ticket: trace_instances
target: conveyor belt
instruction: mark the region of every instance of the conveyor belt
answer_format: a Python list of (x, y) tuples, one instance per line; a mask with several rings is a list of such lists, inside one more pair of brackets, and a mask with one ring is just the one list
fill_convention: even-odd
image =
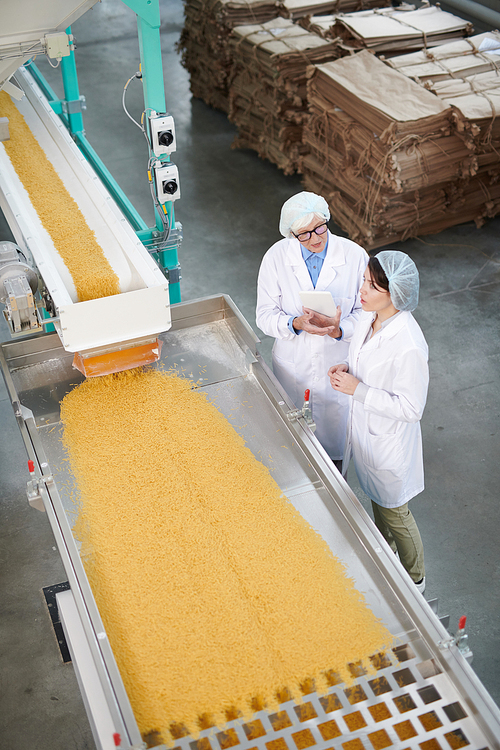
[[(431, 750), (466, 747), (476, 750), (500, 748), (500, 712), (440, 622), (386, 546), (352, 492), (332, 466), (322, 448), (302, 421), (290, 423), (286, 415), (292, 406), (256, 352), (256, 337), (228, 298), (220, 296), (172, 306), (173, 329), (163, 336), (161, 364), (177, 367), (187, 377), (197, 381), (244, 438), (256, 457), (272, 469), (274, 479), (299, 511), (323, 537), (345, 566), (375, 614), (381, 618), (396, 639), (393, 651), (373, 659), (377, 674), (360, 674), (353, 664), (354, 685), (337, 684), (334, 675), (328, 696), (308, 693), (300, 704), (284, 699), (278, 713), (257, 712), (251, 721), (232, 720), (224, 729), (205, 728), (197, 738), (178, 732), (178, 750), (224, 750), (235, 745), (242, 750), (300, 750), (311, 747), (351, 750), (375, 750), (386, 747)], [(1, 345), (1, 364), (28, 453), (46, 479), (42, 495), (115, 728), (132, 746), (142, 742), (71, 532), (74, 513), (70, 497), (71, 475), (64, 460), (60, 440), (59, 402), (83, 377), (71, 367), (72, 356), (63, 350), (55, 334)]]

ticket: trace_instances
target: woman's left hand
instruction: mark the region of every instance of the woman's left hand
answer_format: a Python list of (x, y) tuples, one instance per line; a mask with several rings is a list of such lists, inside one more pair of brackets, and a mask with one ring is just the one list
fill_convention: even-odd
[(330, 378), (331, 384), (334, 389), (348, 395), (353, 395), (357, 386), (361, 381), (354, 376), (345, 371), (337, 370)]
[(333, 338), (339, 338), (342, 333), (340, 329), (341, 307), (337, 305), (336, 314), (332, 317), (324, 315), (320, 313), (304, 307), (303, 311), (311, 314), (310, 323), (320, 328), (333, 328), (334, 330), (327, 334)]

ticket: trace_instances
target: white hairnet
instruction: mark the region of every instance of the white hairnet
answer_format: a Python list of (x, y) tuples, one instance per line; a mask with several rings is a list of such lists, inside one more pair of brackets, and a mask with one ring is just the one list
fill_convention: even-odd
[(419, 288), (419, 275), (418, 270), (414, 262), (409, 256), (401, 251), (380, 251), (376, 256), (388, 280), (390, 297), (395, 308), (400, 311), (412, 311), (418, 306)]
[(291, 197), (283, 204), (280, 217), (279, 230), (281, 234), (285, 237), (291, 236), (291, 226), (297, 220), (311, 213), (316, 213), (323, 216), (327, 222), (330, 217), (330, 212), (326, 200), (322, 197), (311, 192), (303, 191)]

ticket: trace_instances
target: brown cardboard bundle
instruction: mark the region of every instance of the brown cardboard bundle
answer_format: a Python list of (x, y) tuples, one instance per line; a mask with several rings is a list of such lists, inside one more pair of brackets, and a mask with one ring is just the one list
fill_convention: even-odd
[(299, 155), (303, 152), (302, 141), (302, 125), (307, 115), (307, 68), (314, 63), (333, 59), (338, 56), (338, 50), (333, 42), (323, 39), (287, 19), (280, 17), (264, 24), (256, 24), (236, 27), (231, 36), (232, 54), (234, 65), (230, 94), (230, 106), (229, 117), (238, 127), (239, 133), (234, 145), (238, 147), (253, 148), (263, 157), (272, 161), (289, 174), (297, 169)]
[(326, 105), (337, 106), (357, 121), (361, 122), (383, 142), (411, 135), (415, 137), (439, 137), (450, 132), (450, 108), (430, 92), (398, 72), (392, 69), (367, 51), (362, 51), (354, 55), (316, 66), (312, 72), (314, 81), (310, 88), (311, 92), (316, 94), (324, 100)]
[[(454, 108), (455, 119), (458, 132), (470, 135), (474, 148), (480, 153), (491, 148), (500, 148), (500, 71), (488, 71), (461, 79), (450, 79), (436, 82), (432, 84), (432, 90), (441, 100)], [(500, 163), (500, 153), (496, 154)]]
[(295, 20), (314, 15), (321, 17), (328, 14), (357, 11), (385, 5), (390, 5), (390, 0), (281, 0), (280, 7), (280, 14), (285, 17)]
[(275, 17), (279, 8), (280, 3), (275, 0), (215, 0), (211, 0), (208, 4), (213, 8), (217, 22), (221, 23), (226, 27), (234, 28), (236, 26), (251, 23), (264, 23)]
[(500, 170), (497, 166), (490, 174), (479, 174), (471, 179), (448, 186), (447, 195), (448, 206), (447, 211), (447, 216), (456, 218), (453, 224), (463, 223), (469, 221), (474, 221), (478, 227), (482, 226), (488, 218), (492, 218), (500, 213)]
[(417, 52), (390, 58), (387, 62), (390, 66), (419, 82), (429, 85), (436, 81), (454, 78), (460, 79), (472, 75), (489, 71), (500, 71), (500, 31), (491, 31), (472, 36), (460, 41), (452, 42), (430, 49), (424, 49)]
[(346, 164), (352, 164), (355, 169), (366, 177), (368, 189), (375, 190), (383, 186), (396, 194), (426, 187), (430, 185), (476, 174), (478, 168), (477, 160), (464, 142), (458, 135), (450, 133), (441, 137), (415, 137), (409, 134), (388, 144), (375, 137), (368, 129), (341, 110), (325, 110), (321, 105), (321, 101), (312, 98), (310, 105), (310, 117), (304, 132), (304, 142), (311, 150), (328, 162), (331, 149), (342, 156)]
[(305, 189), (324, 195), (332, 208), (334, 204), (341, 207), (341, 213), (333, 213), (335, 220), (354, 239), (363, 243), (370, 248), (410, 236), (414, 228), (418, 228), (424, 219), (428, 221), (444, 214), (448, 202), (444, 184), (434, 185), (418, 190), (396, 193), (381, 185), (370, 185), (366, 175), (352, 164), (347, 164), (336, 154), (331, 154), (327, 164), (315, 150), (303, 157), (302, 163)]
[(387, 64), (423, 85), (434, 93), (454, 110), (453, 115), (457, 132), (468, 141), (469, 147), (475, 150), (477, 154), (483, 154), (489, 150), (500, 148), (500, 31), (491, 31), (471, 37), (466, 40), (441, 46), (431, 51), (424, 51), (387, 60)]
[[(323, 183), (322, 194), (327, 200), (335, 222), (354, 240), (369, 250), (414, 236), (437, 232), (444, 226), (442, 221), (446, 218), (447, 196), (443, 186), (433, 186), (420, 191), (413, 191), (403, 194), (395, 194), (383, 189), (377, 191), (375, 202), (369, 204), (365, 202), (361, 193), (356, 194), (356, 186), (360, 184), (353, 169), (341, 169), (336, 175), (336, 179), (330, 183), (330, 191)], [(304, 188), (313, 192), (319, 192), (321, 183), (311, 177), (315, 170), (307, 169), (308, 164), (304, 164)], [(315, 157), (310, 154), (304, 157), (304, 162), (310, 163)], [(321, 168), (318, 161), (314, 168)], [(452, 223), (458, 223), (455, 219)]]
[[(302, 152), (302, 118), (306, 118), (306, 112), (295, 111), (295, 123), (291, 116), (287, 120), (280, 116), (281, 105), (270, 88), (266, 90), (242, 71), (234, 80), (231, 89), (231, 103), (230, 118), (238, 124), (238, 135), (234, 142), (233, 147), (254, 149), (262, 157), (274, 163), (287, 174), (292, 173), (295, 169), (299, 156)], [(255, 104), (257, 99), (264, 103), (259, 106)]]
[(254, 66), (257, 73), (263, 72), (272, 82), (280, 77), (285, 81), (294, 81), (305, 80), (305, 72), (308, 65), (329, 60), (339, 56), (332, 42), (324, 39), (287, 19), (280, 17), (266, 23), (249, 25), (233, 28), (232, 43), (235, 60), (240, 66)]
[(332, 13), (337, 11), (340, 0), (282, 0), (280, 4), (280, 16), (294, 20), (313, 14), (322, 14)]
[(300, 164), (306, 189), (322, 194), (328, 200), (333, 218), (353, 239), (370, 249), (421, 234), (436, 233), (447, 227), (472, 219), (479, 223), (498, 210), (500, 197), (498, 186), (500, 176), (491, 153), (478, 154), (476, 148), (459, 134), (453, 124), (454, 111), (448, 99), (443, 100), (365, 51), (355, 55), (310, 68), (308, 85), (309, 118), (304, 128), (303, 142), (308, 151), (302, 158)]
[(463, 196), (462, 201), (463, 205), (462, 216), (472, 217), (478, 224), (499, 210), (496, 194), (500, 173), (500, 32), (494, 31), (477, 35), (461, 42), (444, 45), (433, 50), (404, 56), (387, 61), (389, 65), (418, 81), (452, 109), (452, 122), (454, 130), (470, 150), (478, 167), (472, 179), (465, 179), (456, 190), (450, 192), (450, 201), (453, 196), (453, 205), (457, 205), (457, 195)]
[(482, 172), (489, 171), (493, 168), (500, 168), (500, 71), (487, 71), (461, 79), (450, 78), (426, 84), (432, 86), (432, 91), (445, 103), (452, 107), (455, 130), (473, 152)]
[(263, 23), (277, 16), (279, 11), (278, 3), (274, 0), (185, 0), (185, 24), (177, 47), (182, 55), (182, 63), (190, 74), (191, 90), (194, 96), (202, 99), (208, 104), (227, 113), (229, 109), (229, 89), (232, 67), (231, 49), (228, 40), (231, 31), (235, 26), (252, 23)]
[(378, 54), (393, 55), (400, 55), (410, 49), (428, 49), (452, 39), (472, 33), (472, 26), (467, 22), (434, 6), (425, 6), (416, 10), (414, 5), (403, 4), (396, 9), (389, 7), (379, 7), (357, 12), (339, 13), (306, 17), (299, 22), (310, 30), (325, 38), (336, 39), (346, 54), (362, 49), (368, 49)]
[(330, 37), (339, 37), (347, 47), (354, 49), (368, 49), (378, 53), (397, 55), (409, 50), (427, 49), (471, 34), (473, 29), (470, 23), (450, 13), (443, 11), (438, 6), (424, 6), (416, 9), (412, 6), (403, 6), (399, 8), (380, 8), (352, 13), (341, 14), (336, 17), (328, 32)]
[(446, 183), (428, 181), (425, 177), (417, 181), (423, 186), (417, 189), (410, 189), (411, 181), (405, 179), (404, 172), (400, 173), (396, 191), (388, 181), (389, 174), (383, 172), (383, 163), (378, 163), (373, 170), (364, 158), (357, 160), (351, 150), (349, 159), (331, 141), (327, 153), (321, 138), (311, 137), (311, 132), (307, 126), (304, 131), (304, 141), (311, 151), (301, 159), (301, 169), (305, 188), (325, 196), (329, 203), (333, 219), (348, 233), (350, 238), (370, 249), (412, 236), (439, 231), (439, 227), (446, 217), (447, 198)]

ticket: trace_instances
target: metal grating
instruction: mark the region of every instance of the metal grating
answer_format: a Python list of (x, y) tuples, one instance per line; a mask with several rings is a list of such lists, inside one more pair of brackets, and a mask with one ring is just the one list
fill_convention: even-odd
[(203, 717), (199, 724), (202, 730), (196, 740), (182, 725), (172, 725), (171, 730), (176, 740), (175, 750), (227, 750), (234, 747), (241, 750), (382, 750), (389, 748), (396, 750), (490, 750), (473, 717), (469, 716), (463, 701), (458, 700), (452, 685), (432, 658), (421, 662), (408, 643), (394, 648), (390, 654), (377, 654), (370, 658), (376, 672), (367, 673), (358, 663), (349, 666), (354, 682), (347, 687), (333, 671), (328, 674), (330, 689), (326, 695), (317, 695), (311, 682), (302, 685), (303, 702), (292, 701), (287, 690), (278, 696), (280, 703), (279, 710), (272, 713), (255, 704), (256, 712), (248, 722), (233, 715), (222, 731), (210, 725), (210, 717)]

